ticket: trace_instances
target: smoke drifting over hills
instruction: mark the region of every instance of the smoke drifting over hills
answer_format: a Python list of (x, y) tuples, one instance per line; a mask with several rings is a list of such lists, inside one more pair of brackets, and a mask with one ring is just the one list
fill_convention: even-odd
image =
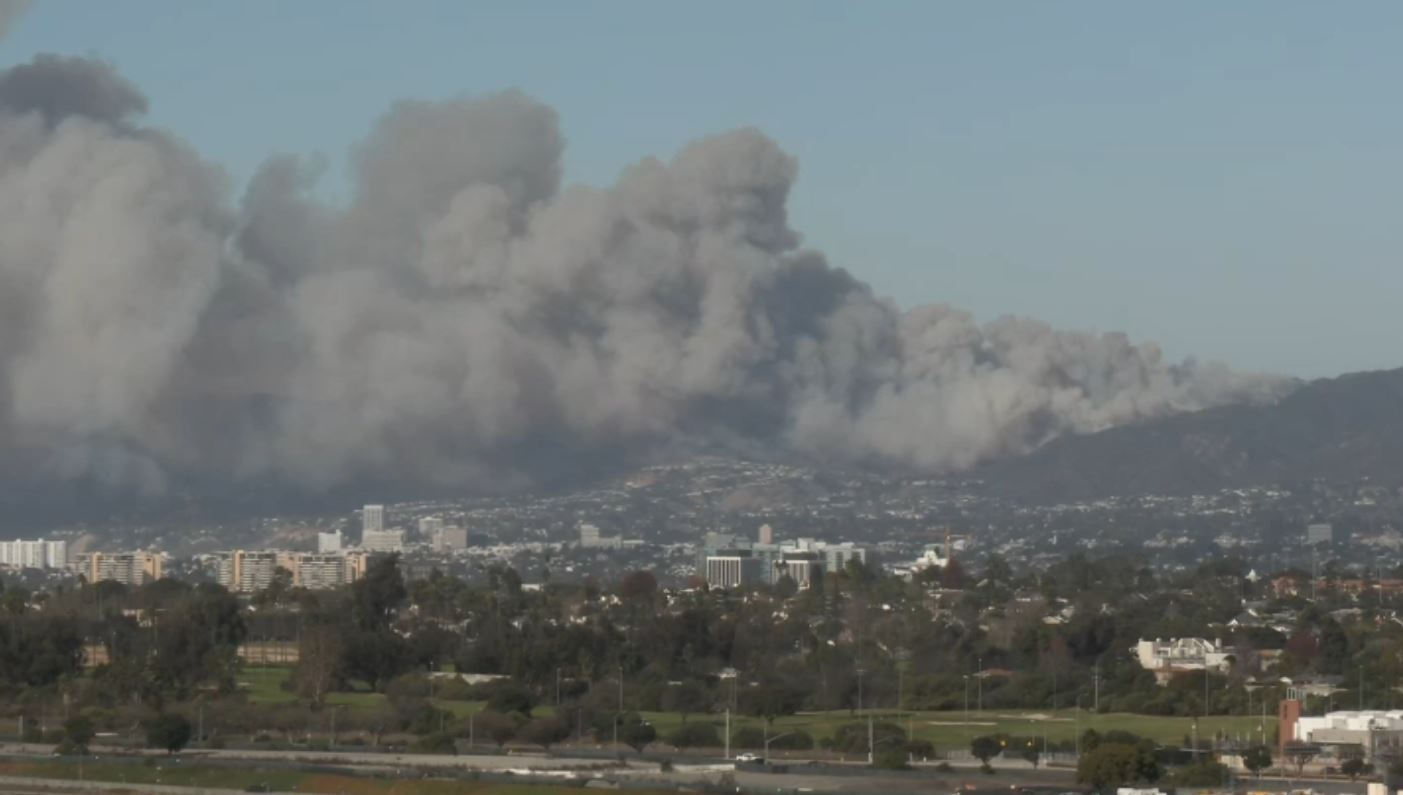
[(523, 483), (563, 459), (637, 457), (676, 446), (733, 449), (765, 446), (837, 460), (942, 471), (1030, 448), (1051, 438), (1229, 402), (1273, 400), (1288, 382), (1193, 362), (1165, 363), (1154, 345), (1132, 345), (1124, 335), (1061, 332), (1035, 321), (1008, 317), (983, 326), (948, 305), (901, 310), (800, 244), (785, 211), (797, 164), (759, 131), (742, 130), (700, 139), (668, 161), (641, 159), (606, 189), (560, 186), (563, 143), (554, 111), (516, 92), (437, 103), (403, 102), (388, 110), (353, 155), (354, 195), (340, 208), (310, 197), (317, 169), (292, 156), (266, 162), (237, 203), (228, 201), (225, 178), (186, 144), (138, 122), (146, 99), (105, 63), (49, 55), (0, 74), (0, 458), (66, 478), (96, 478), (117, 488), (153, 492), (182, 475), (290, 480), (312, 489), (360, 479), (452, 485)]

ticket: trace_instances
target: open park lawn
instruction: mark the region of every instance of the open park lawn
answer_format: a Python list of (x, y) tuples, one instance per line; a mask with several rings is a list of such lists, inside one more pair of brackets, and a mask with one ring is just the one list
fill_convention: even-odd
[[(873, 718), (909, 727), (915, 739), (930, 741), (937, 749), (968, 749), (971, 738), (992, 734), (1046, 738), (1048, 743), (1071, 742), (1089, 727), (1103, 733), (1114, 730), (1127, 731), (1165, 744), (1178, 745), (1193, 734), (1195, 719), (1115, 713), (1096, 714), (1088, 710), (976, 710), (900, 712), (886, 707), (869, 711)], [(239, 681), (248, 687), (249, 699), (257, 703), (293, 703), (298, 698), (280, 685), (291, 675), (291, 669), (279, 667), (249, 667), (240, 672)], [(778, 733), (803, 729), (817, 741), (833, 734), (839, 726), (867, 718), (845, 711), (805, 713), (777, 719), (774, 732)], [(1198, 737), (1211, 737), (1221, 730), (1233, 737), (1260, 737), (1261, 718), (1254, 716), (1213, 715), (1198, 720)], [(384, 695), (371, 692), (339, 692), (328, 695), (328, 702), (355, 708), (373, 708), (383, 703)], [(682, 724), (681, 714), (646, 711), (642, 717), (652, 722), (662, 738)], [(483, 702), (435, 700), (435, 705), (462, 718), (485, 707)], [(732, 715), (732, 730), (763, 724), (758, 718)], [(710, 721), (722, 726), (721, 715), (687, 715), (688, 722)], [(551, 714), (552, 708), (548, 705), (537, 708), (535, 715)], [(1269, 720), (1266, 729), (1269, 741), (1273, 727)]]

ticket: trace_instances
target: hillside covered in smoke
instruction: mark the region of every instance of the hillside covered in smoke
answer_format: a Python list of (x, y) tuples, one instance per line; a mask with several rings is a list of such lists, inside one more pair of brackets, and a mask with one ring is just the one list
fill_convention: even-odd
[(797, 163), (759, 131), (742, 130), (700, 139), (668, 161), (643, 158), (605, 188), (560, 185), (564, 143), (552, 110), (516, 92), (443, 102), (402, 102), (385, 113), (352, 155), (354, 194), (338, 207), (311, 198), (316, 169), (292, 156), (268, 161), (235, 202), (224, 175), (187, 143), (140, 123), (147, 99), (106, 64), (86, 59), (43, 56), (0, 74), (0, 462), (55, 478), (91, 478), (123, 490), (154, 492), (184, 476), (289, 481), (314, 490), (354, 480), (490, 487), (525, 483), (559, 462), (632, 460), (673, 449), (772, 449), (850, 463), (945, 471), (1032, 448), (1050, 439), (1205, 407), (1276, 398), (1288, 382), (1189, 361), (1167, 364), (1153, 344), (1134, 345), (1124, 335), (1056, 331), (1034, 320), (1006, 317), (983, 326), (960, 310), (936, 304), (903, 311), (801, 244), (785, 213)]

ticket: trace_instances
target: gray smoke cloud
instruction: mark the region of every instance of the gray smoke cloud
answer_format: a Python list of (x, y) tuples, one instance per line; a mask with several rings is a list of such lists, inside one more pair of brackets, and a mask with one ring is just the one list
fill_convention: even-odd
[(1271, 400), (1288, 382), (1194, 362), (1166, 363), (1155, 345), (1133, 345), (1124, 335), (1065, 332), (1019, 317), (982, 324), (955, 308), (931, 305), (904, 312), (800, 243), (785, 210), (797, 162), (755, 129), (698, 139), (669, 161), (643, 159), (607, 188), (561, 187), (562, 138), (554, 111), (517, 92), (440, 102), (403, 102), (388, 110), (353, 154), (354, 195), (341, 207), (311, 197), (321, 164), (285, 155), (266, 162), (235, 203), (220, 172), (170, 135), (136, 124), (146, 99), (102, 62), (45, 56), (0, 74), (0, 450), (65, 477), (94, 477), (119, 487), (154, 492), (184, 473), (289, 480), (314, 489), (360, 479), (468, 486), (522, 484), (562, 462), (614, 461), (674, 448), (777, 449), (839, 461), (948, 471), (1057, 437), (1230, 402)]

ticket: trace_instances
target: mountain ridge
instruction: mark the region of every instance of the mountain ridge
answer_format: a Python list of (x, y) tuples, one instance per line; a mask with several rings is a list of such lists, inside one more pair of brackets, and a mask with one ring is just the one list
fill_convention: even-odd
[(1180, 495), (1236, 487), (1297, 483), (1318, 479), (1341, 481), (1367, 478), (1403, 482), (1403, 368), (1353, 373), (1307, 382), (1276, 402), (1265, 405), (1238, 404), (1182, 414), (1085, 435), (1061, 437), (1025, 455), (988, 462), (968, 473), (1013, 498), (1042, 502), (1153, 494)]

